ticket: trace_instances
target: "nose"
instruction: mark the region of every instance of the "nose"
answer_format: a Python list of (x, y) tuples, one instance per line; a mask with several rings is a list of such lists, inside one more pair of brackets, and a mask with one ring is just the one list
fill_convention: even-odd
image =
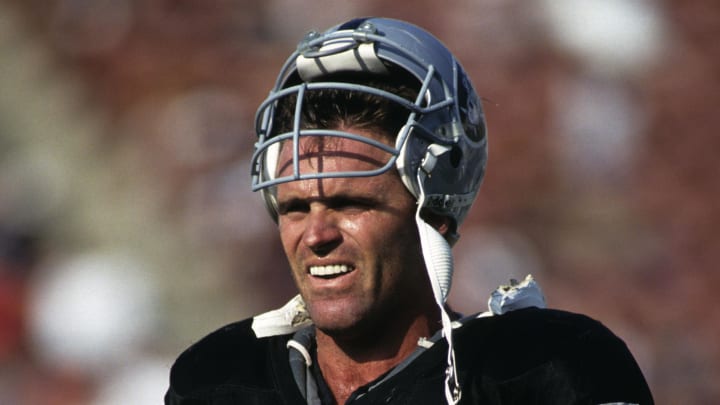
[(339, 245), (342, 240), (342, 234), (338, 226), (337, 221), (333, 214), (324, 208), (312, 207), (306, 219), (306, 225), (303, 236), (303, 243), (314, 253), (319, 256), (324, 256), (330, 253), (333, 249)]

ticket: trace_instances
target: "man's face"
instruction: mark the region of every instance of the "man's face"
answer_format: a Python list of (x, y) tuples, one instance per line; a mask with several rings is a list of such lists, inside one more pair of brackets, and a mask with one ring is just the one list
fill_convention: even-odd
[[(388, 321), (401, 322), (416, 308), (427, 308), (427, 299), (432, 297), (424, 268), (414, 217), (416, 202), (403, 185), (395, 169), (372, 177), (304, 180), (281, 184), (277, 189), (280, 237), (297, 285), (316, 326), (325, 333), (337, 335), (363, 333)], [(373, 170), (381, 166), (388, 160), (388, 154), (368, 145), (344, 139), (306, 140), (301, 143), (300, 166), (302, 173)], [(291, 148), (286, 144), (280, 155), (280, 176), (291, 172)], [(368, 131), (354, 130), (358, 134), (380, 140), (378, 136)]]

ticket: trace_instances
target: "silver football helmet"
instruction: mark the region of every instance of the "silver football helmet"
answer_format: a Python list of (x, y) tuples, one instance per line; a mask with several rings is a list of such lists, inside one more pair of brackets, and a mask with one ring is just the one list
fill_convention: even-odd
[[(457, 229), (464, 219), (475, 199), (484, 175), (487, 158), (486, 126), (480, 100), (464, 70), (448, 49), (435, 37), (421, 28), (402, 21), (382, 18), (364, 18), (352, 20), (321, 33), (313, 31), (306, 36), (285, 63), (268, 98), (260, 105), (256, 117), (256, 130), (258, 138), (252, 158), (252, 189), (261, 191), (272, 216), (277, 220), (276, 185), (290, 181), (319, 178), (372, 176), (380, 174), (395, 167), (406, 187), (419, 203), (415, 216), (424, 259), (434, 295), (441, 312), (443, 333), (448, 344), (448, 352), (445, 394), (448, 403), (458, 403), (461, 394), (456, 371), (452, 335), (452, 323), (444, 305), (450, 289), (453, 267), (450, 245), (457, 237)], [(311, 91), (331, 89), (365, 93), (387, 99), (407, 110), (407, 117), (397, 134), (393, 146), (356, 134), (332, 129), (306, 128), (302, 125), (302, 114), (306, 96)], [(377, 169), (358, 172), (324, 172), (304, 173), (300, 171), (300, 138), (313, 136), (340, 137), (372, 145), (385, 151), (390, 158)], [(412, 101), (367, 83), (338, 80), (338, 74), (352, 73), (394, 80), (397, 70), (417, 80), (417, 97)], [(422, 218), (421, 209), (429, 209), (452, 220), (450, 234), (442, 236)], [(280, 101), (289, 97), (294, 103), (294, 116), (279, 129), (277, 117)], [(278, 159), (281, 144), (291, 145), (293, 160), (282, 172), (290, 174), (278, 176)]]
[[(424, 207), (453, 220), (453, 234), (462, 222), (474, 201), (484, 175), (487, 158), (486, 126), (480, 100), (462, 66), (439, 40), (421, 28), (405, 22), (386, 18), (365, 18), (349, 21), (321, 33), (314, 31), (308, 33), (285, 63), (269, 96), (259, 107), (256, 117), (257, 142), (252, 160), (252, 191), (261, 190), (273, 217), (277, 215), (273, 186), (284, 182), (308, 178), (368, 176), (377, 175), (395, 166), (408, 190), (418, 199), (422, 189), (425, 194)], [(374, 94), (394, 101), (406, 107), (408, 114), (406, 123), (397, 135), (394, 148), (353, 134), (327, 130), (301, 129), (298, 118), (292, 130), (284, 133), (274, 133), (272, 128), (278, 100), (291, 94), (296, 94), (299, 112), (305, 91), (323, 88), (338, 88)], [(282, 177), (276, 177), (276, 160), (280, 142), (292, 140), (295, 145), (302, 136), (341, 136), (372, 144), (389, 152), (391, 157), (385, 166), (374, 171), (347, 173), (320, 173), (306, 174), (298, 172)], [(322, 81), (330, 74), (345, 72), (364, 72), (370, 75), (389, 75), (388, 66), (400, 68), (417, 79), (419, 94), (415, 101), (411, 102), (389, 92), (359, 84)]]

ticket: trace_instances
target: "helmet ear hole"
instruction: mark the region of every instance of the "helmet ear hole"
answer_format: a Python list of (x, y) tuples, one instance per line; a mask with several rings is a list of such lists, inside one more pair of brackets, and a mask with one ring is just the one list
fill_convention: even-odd
[(453, 146), (450, 152), (449, 157), (450, 164), (455, 168), (459, 167), (461, 160), (462, 162), (463, 154), (462, 149), (456, 145), (453, 145)]

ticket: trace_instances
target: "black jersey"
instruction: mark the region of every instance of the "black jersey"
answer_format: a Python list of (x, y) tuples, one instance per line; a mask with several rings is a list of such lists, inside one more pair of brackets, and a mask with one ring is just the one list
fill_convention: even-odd
[[(651, 394), (639, 367), (623, 341), (600, 323), (588, 317), (563, 311), (533, 308), (526, 308), (502, 315), (467, 319), (453, 334), (459, 380), (462, 388), (461, 404), (593, 404), (616, 403), (653, 404)], [(165, 398), (165, 405), (308, 405), (291, 368), (287, 344), (293, 334), (257, 338), (251, 328), (252, 318), (219, 329), (186, 350), (177, 360), (171, 371), (170, 386)], [(348, 405), (377, 404), (445, 405), (444, 386), (447, 350), (446, 342), (440, 338), (433, 344), (423, 348), (402, 367), (359, 389), (348, 399)]]

